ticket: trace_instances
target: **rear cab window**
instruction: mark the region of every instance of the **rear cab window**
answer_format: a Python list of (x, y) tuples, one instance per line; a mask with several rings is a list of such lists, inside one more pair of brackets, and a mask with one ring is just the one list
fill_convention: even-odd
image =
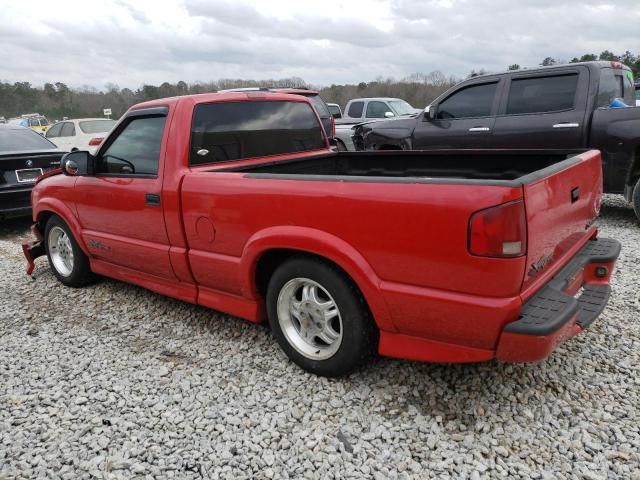
[(194, 112), (191, 137), (190, 165), (199, 165), (317, 150), (326, 148), (326, 141), (323, 129), (312, 107), (307, 102), (249, 100), (234, 102), (219, 102), (197, 105)]
[(323, 118), (330, 117), (331, 114), (325, 102), (321, 99), (319, 95), (315, 95), (306, 97), (311, 101), (318, 113), (319, 117)]
[(553, 112), (574, 109), (579, 76), (577, 72), (564, 74), (512, 79), (508, 96), (506, 114), (510, 115)]
[(634, 92), (634, 87), (631, 75), (629, 71), (621, 68), (601, 68), (600, 79), (596, 101), (596, 107), (608, 107), (615, 98), (623, 100), (625, 104), (631, 106), (635, 105)]

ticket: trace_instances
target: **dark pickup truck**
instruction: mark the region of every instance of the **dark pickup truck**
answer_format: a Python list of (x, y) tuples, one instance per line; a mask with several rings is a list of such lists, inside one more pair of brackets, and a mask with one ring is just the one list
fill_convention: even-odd
[(640, 108), (609, 108), (613, 99), (618, 98), (631, 107), (636, 105), (632, 71), (620, 62), (601, 62), (580, 63), (473, 77), (453, 87), (439, 97), (421, 114), (414, 118), (366, 123), (355, 128), (353, 138), (356, 150), (381, 150), (482, 149), (540, 149), (562, 151), (596, 149), (601, 150), (605, 192), (624, 194), (626, 200), (632, 203), (636, 214), (640, 219)]

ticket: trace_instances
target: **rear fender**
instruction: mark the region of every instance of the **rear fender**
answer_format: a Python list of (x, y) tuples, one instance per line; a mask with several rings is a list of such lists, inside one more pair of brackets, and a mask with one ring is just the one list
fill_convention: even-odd
[(266, 229), (254, 234), (247, 243), (243, 252), (240, 265), (240, 278), (242, 294), (247, 298), (256, 299), (260, 298), (256, 283), (256, 268), (259, 260), (263, 254), (270, 250), (277, 249), (287, 249), (310, 253), (326, 259), (334, 263), (344, 270), (353, 280), (361, 291), (370, 309), (379, 328), (383, 330), (396, 331), (389, 314), (387, 306), (380, 292), (380, 285), (381, 281), (365, 258), (354, 248), (343, 240), (326, 232), (306, 227), (288, 226), (281, 226)]
[(47, 213), (52, 213), (62, 218), (69, 227), (77, 243), (83, 252), (88, 256), (90, 255), (83, 238), (81, 234), (82, 230), (77, 218), (69, 206), (60, 200), (51, 197), (44, 199), (39, 199), (33, 209), (33, 218), (36, 222), (40, 222)]

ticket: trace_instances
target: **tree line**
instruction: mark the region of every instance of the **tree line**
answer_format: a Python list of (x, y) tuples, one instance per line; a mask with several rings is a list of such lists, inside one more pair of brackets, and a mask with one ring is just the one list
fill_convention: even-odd
[[(605, 50), (598, 55), (591, 53), (582, 55), (581, 57), (573, 57), (570, 61), (548, 57), (544, 58), (540, 64), (540, 66), (550, 66), (560, 64), (584, 62), (600, 60), (603, 61), (615, 61), (620, 62), (628, 66), (632, 71), (636, 81), (640, 80), (640, 55), (635, 55), (627, 50), (622, 55), (617, 55), (608, 50)], [(517, 70), (521, 69), (520, 64), (513, 64), (508, 67), (509, 70)]]
[[(28, 82), (0, 82), (0, 115), (7, 118), (37, 112), (45, 115), (51, 120), (64, 118), (102, 117), (104, 108), (112, 109), (112, 118), (118, 118), (133, 104), (164, 97), (204, 93), (226, 89), (246, 87), (275, 87), (314, 88), (299, 76), (280, 79), (253, 80), (237, 79), (222, 79), (205, 83), (199, 82), (189, 84), (181, 80), (174, 84), (165, 82), (158, 86), (147, 84), (135, 90), (120, 87), (115, 84), (107, 84), (102, 91), (92, 87), (70, 88), (63, 82), (46, 83), (41, 88)], [(404, 99), (416, 108), (421, 108), (462, 79), (452, 76), (447, 76), (438, 70), (427, 73), (416, 73), (401, 79), (379, 77), (374, 81), (355, 84), (333, 85), (319, 88), (321, 97), (327, 102), (336, 103), (344, 107), (349, 99), (360, 97), (395, 97)], [(598, 55), (586, 54), (568, 61), (547, 57), (539, 64), (544, 66), (562, 63), (571, 63), (595, 60), (620, 61), (632, 68), (635, 78), (640, 78), (640, 56), (627, 51), (620, 55), (605, 50)], [(520, 64), (509, 65), (508, 70), (520, 70)], [(484, 70), (470, 72), (469, 76), (488, 73)]]

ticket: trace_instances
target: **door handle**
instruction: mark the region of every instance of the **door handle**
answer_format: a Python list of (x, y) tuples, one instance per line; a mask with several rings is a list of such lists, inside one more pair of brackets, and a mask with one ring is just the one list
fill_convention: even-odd
[(146, 193), (145, 196), (145, 201), (146, 205), (151, 206), (159, 206), (160, 204), (160, 195), (158, 194), (150, 193)]
[(563, 123), (558, 123), (553, 125), (553, 128), (577, 128), (579, 127), (579, 123), (567, 122)]
[(489, 132), (491, 128), (487, 127), (473, 127), (468, 129), (469, 132)]

